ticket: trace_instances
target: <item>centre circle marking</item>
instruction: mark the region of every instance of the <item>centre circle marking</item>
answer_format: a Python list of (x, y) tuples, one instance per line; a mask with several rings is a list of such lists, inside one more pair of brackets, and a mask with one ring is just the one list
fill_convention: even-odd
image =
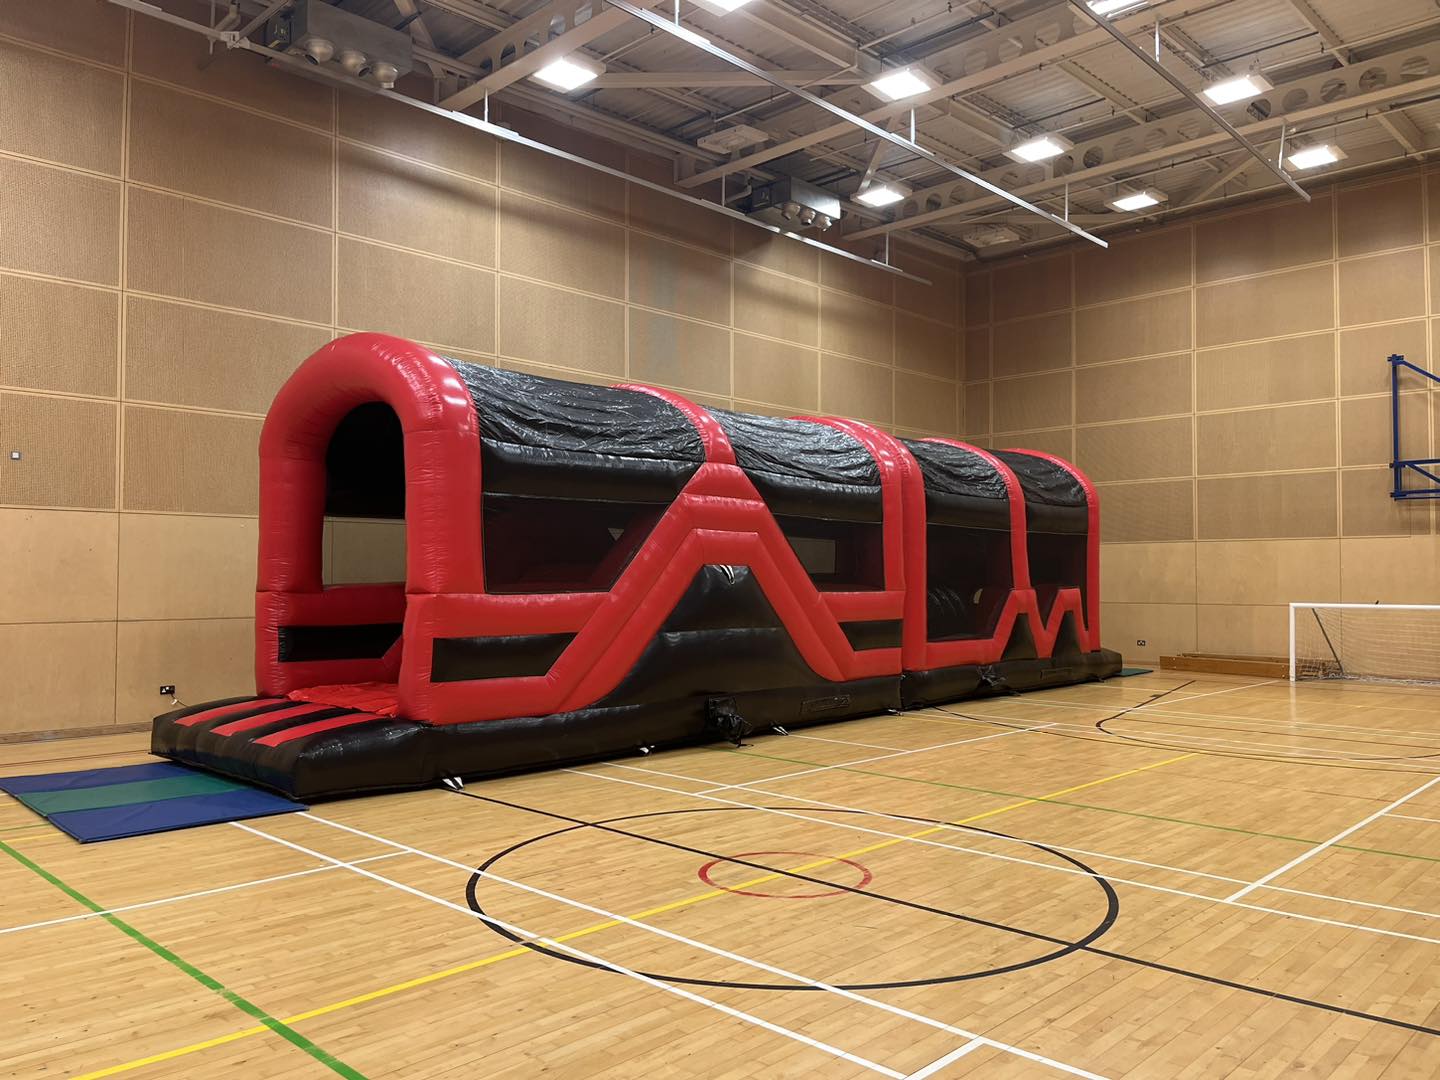
[[(873, 874), (869, 869), (854, 860), (795, 851), (749, 851), (738, 853), (730, 857), (713, 859), (701, 866), (697, 874), (700, 880), (710, 887), (737, 895), (760, 898), (790, 900), (823, 898), (847, 894), (857, 890), (863, 890), (873, 879)], [(767, 856), (792, 856), (803, 859), (845, 865), (857, 871), (860, 876), (858, 882), (847, 888), (837, 888), (826, 891), (799, 893), (775, 893), (727, 886), (712, 879), (711, 872), (715, 867), (741, 859)]]
[[(863, 897), (950, 918), (972, 925), (985, 927), (1056, 946), (1048, 952), (1011, 962), (962, 972), (912, 979), (829, 984), (839, 989), (856, 992), (948, 984), (1015, 972), (1048, 963), (1083, 950), (1108, 933), (1119, 917), (1119, 897), (1105, 876), (1064, 851), (975, 826), (963, 826), (963, 830), (1015, 842), (1071, 866), (1099, 889), (1103, 909), (1094, 926), (1076, 939), (1011, 926), (987, 919), (847, 886), (836, 887)], [(609, 831), (630, 839), (643, 839), (717, 860), (723, 857), (674, 842), (622, 831), (618, 823), (684, 815), (776, 811), (873, 817), (865, 810), (778, 806), (774, 807), (710, 807), (624, 815), (597, 821), (571, 824), (519, 841), (489, 857), (472, 872), (465, 889), (468, 905), (490, 931), (509, 941), (562, 962), (602, 971), (614, 971), (611, 966), (537, 943), (492, 919), (479, 902), (478, 887), (495, 864), (529, 846), (572, 833), (590, 830)], [(714, 979), (641, 971), (643, 977), (680, 985), (774, 991), (818, 991), (825, 987), (790, 982), (768, 983)], [(923, 825), (947, 825), (942, 820), (911, 815), (889, 814), (887, 818), (900, 818)], [(772, 871), (769, 867), (751, 865), (758, 871)], [(809, 881), (805, 883), (824, 885), (830, 882)], [(793, 871), (782, 876), (798, 877)]]

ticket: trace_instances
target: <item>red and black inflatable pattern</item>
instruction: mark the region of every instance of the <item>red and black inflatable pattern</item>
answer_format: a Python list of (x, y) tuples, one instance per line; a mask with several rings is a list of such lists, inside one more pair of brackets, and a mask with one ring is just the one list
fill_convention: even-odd
[[(738, 715), (755, 728), (830, 720), (1002, 690), (1061, 684), (1118, 672), (1120, 657), (1100, 647), (1097, 494), (1075, 466), (1036, 451), (988, 451), (950, 440), (902, 441), (862, 422), (823, 418), (776, 419), (703, 408), (672, 392), (643, 386), (591, 387), (462, 363), (389, 335), (357, 334), (330, 343), (304, 363), (279, 392), (262, 432), (256, 643), (257, 698), (205, 705), (156, 718), (154, 751), (303, 797), (426, 784), (442, 776), (486, 774), (713, 737), (716, 717)], [(405, 517), (406, 582), (324, 587), (321, 543), (326, 516)]]

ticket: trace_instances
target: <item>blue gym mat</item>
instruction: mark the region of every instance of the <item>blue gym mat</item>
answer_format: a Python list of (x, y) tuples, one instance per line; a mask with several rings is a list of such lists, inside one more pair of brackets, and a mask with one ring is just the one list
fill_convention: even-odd
[(304, 810), (307, 806), (245, 784), (169, 763), (156, 763), (100, 769), (0, 778), (0, 790), (8, 793), (81, 843), (100, 841)]
[(1125, 667), (1118, 673), (1120, 677), (1129, 677), (1152, 673), (1154, 669)]

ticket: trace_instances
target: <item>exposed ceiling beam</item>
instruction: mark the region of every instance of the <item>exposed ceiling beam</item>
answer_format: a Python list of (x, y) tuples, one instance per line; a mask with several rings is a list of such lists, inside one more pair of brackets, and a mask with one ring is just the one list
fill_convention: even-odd
[[(1047, 177), (1014, 189), (1012, 193), (1030, 198), (1089, 181), (1104, 182), (1113, 177), (1137, 173), (1161, 163), (1171, 163), (1218, 150), (1228, 153), (1234, 148), (1229, 133), (1216, 131), (1193, 138), (1172, 142), (1122, 158), (1108, 159), (1092, 167), (1083, 167), (1064, 175)], [(1398, 101), (1440, 93), (1440, 74), (1407, 82), (1392, 78), (1388, 85), (1367, 93), (1347, 94), (1332, 101), (1288, 112), (1279, 110), (1263, 120), (1240, 126), (1240, 132), (1251, 139), (1277, 135), (1283, 124), (1293, 130), (1301, 125), (1321, 123), (1350, 112), (1363, 114), (1369, 110), (1388, 107)], [(855, 239), (927, 226), (944, 220), (1000, 207), (1002, 202), (989, 194), (954, 201), (955, 183), (949, 182), (915, 192), (912, 198), (920, 206), (932, 195), (942, 200), (942, 207), (853, 233)], [(1145, 132), (1143, 127), (1126, 129), (1095, 142), (1096, 146), (1113, 145), (1119, 137), (1144, 146)], [(1316, 101), (1320, 84), (1337, 76), (1332, 70), (1289, 85), (1297, 88), (1312, 85), (1316, 91), (1309, 99)], [(1366, 64), (1387, 62), (1398, 65), (1417, 52), (1415, 47)], [(1174, 129), (1184, 117), (1168, 117), (1163, 123)], [(1440, 44), (1422, 47), (1426, 53), (1440, 55)], [(1077, 144), (1074, 152), (1077, 160), (1082, 160), (1085, 147)], [(1000, 175), (1004, 167), (987, 175)]]
[[(975, 40), (975, 56), (985, 60), (980, 69), (902, 102), (882, 106), (862, 114), (863, 119), (875, 124), (907, 112), (912, 108), (980, 89), (1001, 80), (1084, 53), (1111, 40), (1104, 29), (1077, 30), (1070, 19), (1061, 19), (1058, 40), (1042, 45), (1039, 34), (1057, 29), (1054, 10), (1047, 9), (1008, 24), (1002, 34), (992, 34)], [(735, 171), (751, 168), (842, 135), (852, 127), (848, 122), (839, 122), (751, 153), (681, 181), (682, 186), (698, 186)], [(1209, 0), (1164, 0), (1156, 7), (1167, 7), (1174, 19), (1212, 6)], [(1149, 25), (1150, 8), (1144, 16), (1131, 15), (1115, 20), (1123, 28), (1135, 29)], [(1009, 39), (1021, 40), (1019, 55), (1012, 55), (1014, 46)]]
[[(1342, 66), (1350, 66), (1353, 62), (1353, 56), (1341, 37), (1324, 19), (1308, 0), (1288, 0), (1307, 27), (1318, 33), (1328, 50)], [(1377, 116), (1378, 122), (1408, 155), (1415, 156), (1426, 146), (1426, 139), (1418, 127), (1399, 109)]]
[[(624, 12), (608, 7), (579, 23), (582, 11), (589, 12), (591, 0), (552, 0), (548, 4), (468, 50), (459, 58), (489, 72), (485, 76), (440, 102), (441, 107), (455, 111), (463, 110), (535, 72), (546, 65), (625, 25), (629, 21)], [(551, 25), (558, 18), (567, 29), (550, 38)], [(536, 48), (526, 51), (526, 40), (537, 38), (545, 42)]]
[[(1178, 92), (1206, 113), (1218, 124), (1243, 148), (1269, 171), (1307, 202), (1311, 198), (1283, 168), (1283, 162), (1271, 162), (1222, 114), (1211, 104), (1192, 90), (1176, 75), (1165, 67), (1160, 56), (1159, 32), (1160, 22), (1156, 23), (1156, 56), (1152, 57), (1133, 42), (1127, 34), (1103, 16), (1089, 16), (1118, 43), (1158, 75), (1165, 79)], [(1084, 0), (1068, 0), (1078, 13), (1084, 14), (1089, 11)]]
[(841, 108), (765, 72), (700, 35), (647, 9), (624, 0), (609, 0), (615, 6), (643, 22), (735, 67), (764, 77), (778, 88), (838, 116), (847, 127), (857, 127), (894, 144), (898, 144), (912, 154), (921, 157), (963, 179), (988, 190), (997, 196), (1101, 247), (1108, 246), (1105, 242), (1063, 219), (969, 172), (916, 143)]
[[(636, 71), (632, 72), (606, 72), (587, 85), (592, 89), (714, 88), (757, 87), (769, 85), (762, 79), (744, 72), (734, 71), (687, 71), (665, 72)], [(834, 72), (829, 70), (775, 70), (774, 74), (793, 82), (805, 85), (855, 85), (866, 81), (867, 76)]]
[[(399, 13), (409, 20), (409, 30), (413, 41), (419, 45), (431, 50), (435, 50), (435, 42), (414, 0), (393, 0), (394, 5)], [(445, 69), (439, 60), (426, 60), (433, 76), (441, 76)]]

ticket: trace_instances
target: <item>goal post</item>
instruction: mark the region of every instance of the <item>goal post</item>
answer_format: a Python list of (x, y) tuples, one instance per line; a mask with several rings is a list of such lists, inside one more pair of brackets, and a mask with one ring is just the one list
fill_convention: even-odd
[(1291, 602), (1289, 606), (1289, 677), (1292, 682), (1313, 679), (1343, 679), (1440, 685), (1440, 605)]

